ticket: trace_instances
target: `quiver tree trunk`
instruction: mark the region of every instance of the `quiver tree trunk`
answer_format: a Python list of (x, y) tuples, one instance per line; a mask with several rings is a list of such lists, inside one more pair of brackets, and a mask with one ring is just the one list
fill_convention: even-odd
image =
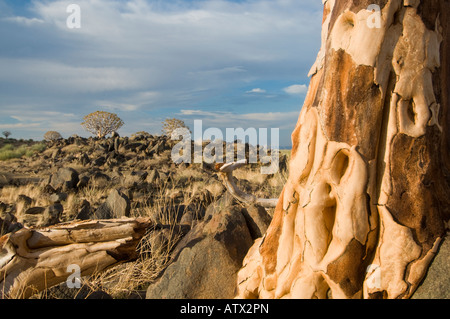
[(140, 241), (152, 224), (148, 219), (137, 219), (103, 220), (76, 222), (58, 225), (42, 229), (31, 229), (25, 228), (0, 238), (0, 298), (27, 298), (36, 293), (68, 280), (74, 270), (78, 269), (80, 277), (90, 275), (121, 263), (137, 258), (137, 246)]
[(311, 72), (310, 87), (295, 130), (292, 135), (293, 146), (289, 178), (279, 199), (273, 220), (265, 236), (250, 249), (238, 277), (238, 298), (409, 298), (420, 283), (446, 232), (446, 224), (450, 215), (450, 84), (450, 2), (442, 0), (391, 0), (367, 1), (329, 0), (324, 3), (322, 46)]

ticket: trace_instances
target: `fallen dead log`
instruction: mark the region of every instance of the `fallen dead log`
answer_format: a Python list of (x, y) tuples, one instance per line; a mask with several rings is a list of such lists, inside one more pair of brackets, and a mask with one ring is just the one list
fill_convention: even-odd
[(35, 293), (66, 281), (71, 276), (73, 267), (80, 269), (80, 276), (87, 276), (123, 262), (130, 261), (137, 258), (137, 245), (148, 229), (153, 226), (149, 219), (138, 218), (137, 219), (103, 220), (94, 220), (61, 224), (55, 226), (39, 229), (32, 229), (24, 228), (14, 233), (8, 234), (0, 238), (0, 298), (28, 298)]

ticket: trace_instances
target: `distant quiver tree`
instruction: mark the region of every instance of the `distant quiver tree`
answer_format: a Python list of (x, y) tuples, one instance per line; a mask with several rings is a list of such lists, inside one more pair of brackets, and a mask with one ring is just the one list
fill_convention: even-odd
[(163, 134), (170, 137), (173, 131), (179, 128), (187, 128), (189, 131), (189, 127), (185, 125), (184, 121), (174, 118), (169, 118), (162, 122), (163, 126), (162, 131)]
[(55, 131), (49, 131), (44, 134), (44, 139), (47, 141), (55, 141), (61, 139), (62, 139), (62, 137), (60, 133)]
[(9, 131), (4, 131), (3, 130), (2, 135), (4, 135), (7, 140), (8, 138), (11, 134), (11, 132)]
[(86, 129), (86, 130), (100, 138), (104, 138), (107, 135), (111, 133), (116, 131), (123, 126), (124, 123), (116, 114), (102, 111), (96, 111), (96, 112), (89, 114), (84, 117), (84, 122), (80, 124)]

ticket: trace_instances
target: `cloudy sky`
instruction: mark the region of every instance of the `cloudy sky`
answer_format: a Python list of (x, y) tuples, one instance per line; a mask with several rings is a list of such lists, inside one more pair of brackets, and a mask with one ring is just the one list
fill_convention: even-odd
[[(84, 115), (99, 110), (114, 112), (124, 120), (125, 124), (118, 132), (123, 136), (139, 131), (146, 131), (155, 134), (160, 133), (163, 119), (171, 117), (181, 118), (190, 127), (194, 120), (203, 120), (203, 128), (216, 127), (223, 129), (229, 127), (280, 128), (280, 145), (289, 146), (291, 133), (296, 123), (306, 92), (309, 81), (307, 74), (319, 50), (322, 13), (322, 2), (317, 0), (89, 0), (52, 1), (46, 0), (19, 1), (15, 0), (0, 0), (0, 131), (9, 130), (14, 138), (29, 138), (40, 140), (47, 130), (56, 130), (66, 137), (75, 134), (86, 137), (90, 135), (80, 125)], [(81, 12), (81, 28), (70, 29), (67, 25), (68, 14), (67, 7), (73, 3), (79, 5)]]

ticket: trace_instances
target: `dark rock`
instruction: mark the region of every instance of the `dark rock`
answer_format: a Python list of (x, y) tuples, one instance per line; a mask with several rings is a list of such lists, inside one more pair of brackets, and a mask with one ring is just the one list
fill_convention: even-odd
[(203, 219), (203, 218), (205, 214), (205, 210), (200, 207), (192, 205), (189, 205), (186, 212), (183, 214), (181, 219), (179, 223), (181, 225), (193, 225), (197, 222)]
[(43, 227), (45, 227), (53, 225), (60, 223), (60, 218), (64, 210), (63, 206), (61, 204), (57, 203), (55, 204), (50, 206), (45, 209), (42, 215), (40, 222), (38, 226)]
[(51, 157), (54, 161), (60, 154), (61, 156), (61, 150), (62, 149), (59, 148), (55, 149), (52, 153)]
[(81, 176), (83, 177), (80, 177), (79, 181), (76, 186), (79, 189), (86, 187), (88, 185), (90, 178), (86, 176)]
[(0, 203), (0, 214), (4, 214), (2, 213), (6, 212), (7, 207), (8, 207), (5, 203), (1, 202)]
[(117, 138), (114, 139), (114, 151), (117, 153), (119, 153), (120, 140), (121, 139), (117, 137)]
[(106, 160), (107, 159), (103, 156), (101, 156), (92, 161), (92, 165), (95, 166), (101, 166), (105, 164)]
[(228, 192), (226, 192), (220, 199), (210, 204), (207, 208), (205, 214), (205, 221), (213, 217), (211, 216), (217, 215), (215, 214), (220, 214), (220, 212), (228, 207), (238, 204), (237, 200)]
[(115, 131), (114, 130), (111, 134), (111, 138), (115, 139), (116, 138), (120, 138), (120, 135)]
[(103, 186), (107, 184), (111, 179), (109, 176), (101, 172), (96, 171), (90, 178), (90, 183), (97, 186)]
[(449, 271), (450, 259), (450, 242), (448, 234), (447, 234), (439, 249), (439, 250), (429, 268), (425, 278), (412, 297), (412, 299), (450, 299), (450, 275)]
[(85, 153), (83, 153), (82, 155), (81, 153), (79, 160), (82, 165), (85, 166), (89, 165), (91, 161), (90, 160), (89, 156)]
[(245, 220), (240, 211), (234, 208), (229, 208), (212, 217), (209, 221), (200, 223), (193, 228), (178, 244), (173, 253), (175, 261), (167, 267), (162, 275), (148, 288), (146, 298), (151, 299), (229, 299), (235, 296), (237, 273), (248, 250), (251, 246), (253, 241), (247, 228)]
[(113, 299), (109, 294), (103, 291), (95, 291), (87, 296), (86, 299), (95, 299), (99, 300), (108, 299)]
[(42, 214), (45, 210), (45, 208), (43, 207), (34, 207), (27, 209), (25, 212), (25, 214), (30, 215), (35, 215)]
[(57, 193), (50, 195), (49, 199), (54, 203), (60, 203), (61, 201), (65, 201), (67, 199), (68, 195), (67, 193)]
[(49, 184), (56, 190), (68, 190), (75, 189), (79, 180), (79, 176), (76, 170), (75, 170), (71, 168), (61, 168), (54, 174), (50, 177), (50, 180)]
[(94, 217), (98, 219), (106, 219), (126, 217), (130, 217), (131, 204), (129, 198), (117, 189), (113, 189), (109, 195), (105, 203), (100, 206), (95, 212)]
[(49, 184), (48, 184), (43, 187), (42, 192), (44, 194), (52, 194), (56, 193), (56, 190)]
[(23, 225), (22, 224), (17, 222), (17, 219), (12, 213), (8, 212), (3, 216), (2, 235), (8, 233), (14, 232), (22, 228), (23, 228)]
[(261, 206), (257, 205), (252, 205), (242, 209), (242, 212), (245, 218), (250, 232), (254, 240), (263, 236), (266, 232), (270, 224), (272, 219), (265, 209)]
[(169, 205), (161, 208), (160, 207), (159, 214), (160, 218), (163, 222), (164, 220), (166, 224), (174, 223), (173, 222), (179, 223), (181, 219), (186, 211), (186, 206), (184, 205)]
[(91, 208), (90, 204), (87, 200), (83, 200), (79, 209), (78, 212), (77, 217), (76, 215), (75, 219), (83, 220), (86, 220), (91, 219)]

